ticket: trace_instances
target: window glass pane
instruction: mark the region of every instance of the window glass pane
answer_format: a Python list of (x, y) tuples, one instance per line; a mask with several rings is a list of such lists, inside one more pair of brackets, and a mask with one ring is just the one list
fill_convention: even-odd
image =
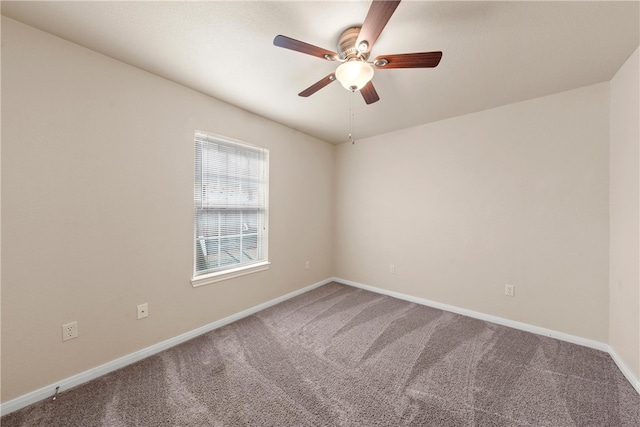
[(223, 236), (228, 236), (239, 235), (241, 231), (241, 211), (236, 211), (224, 210), (220, 212), (220, 234)]
[(201, 210), (196, 213), (197, 217), (197, 225), (196, 236), (219, 236), (219, 219), (218, 221), (219, 213), (214, 210)]
[(240, 249), (240, 237), (233, 237), (231, 238), (221, 238), (220, 246), (221, 250), (220, 259), (221, 265), (227, 265), (238, 264), (241, 262)]

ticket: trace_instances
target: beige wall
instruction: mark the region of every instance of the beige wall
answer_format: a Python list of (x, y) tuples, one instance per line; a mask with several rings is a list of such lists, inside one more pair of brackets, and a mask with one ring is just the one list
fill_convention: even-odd
[[(391, 133), (339, 146), (336, 162), (336, 246), (334, 271), (337, 277), (602, 342), (608, 339), (608, 188), (609, 84), (604, 83)], [(515, 298), (504, 296), (504, 285), (516, 284)], [(396, 274), (389, 274), (389, 265), (394, 263)]]
[[(611, 344), (638, 377), (640, 336), (638, 198), (638, 96), (638, 51), (610, 82), (396, 132), (336, 147), (3, 17), (2, 25), (2, 402), (327, 278), (338, 277)], [(196, 289), (190, 286), (191, 270), (193, 135), (197, 128), (270, 148), (270, 248), (271, 270)], [(61, 323), (78, 320), (80, 338), (62, 343)], [(149, 302), (150, 318), (136, 321), (136, 304)], [(516, 298), (504, 297), (504, 283), (516, 284)], [(609, 177), (611, 173), (611, 251), (609, 255)], [(396, 274), (388, 274), (390, 263), (396, 266)], [(311, 260), (311, 270), (304, 270), (304, 261)], [(612, 142), (609, 171), (609, 137)]]
[[(332, 196), (335, 147), (78, 46), (2, 17), (2, 400), (5, 401), (293, 291), (331, 276)], [(270, 148), (270, 251), (271, 269), (213, 285), (192, 288), (192, 244), (193, 138), (196, 128)], [(80, 338), (62, 343), (61, 324), (78, 320)], [(148, 301), (150, 317), (136, 321), (136, 305)], [(305, 260), (311, 260), (311, 270), (304, 270)]]
[(610, 345), (633, 373), (640, 380), (640, 87), (639, 83), (640, 69), (640, 53), (637, 49), (611, 81), (610, 176), (610, 319), (609, 325)]

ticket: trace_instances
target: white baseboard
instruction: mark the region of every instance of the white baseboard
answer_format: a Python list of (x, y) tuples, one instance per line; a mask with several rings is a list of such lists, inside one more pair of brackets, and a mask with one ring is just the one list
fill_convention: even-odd
[(609, 353), (612, 358), (618, 367), (637, 392), (640, 394), (640, 382), (622, 360), (608, 344), (536, 326), (478, 312), (429, 300), (397, 292), (371, 286), (340, 278), (335, 277), (330, 280), (337, 282), (381, 294), (427, 306), (486, 321), (497, 324), (557, 339), (567, 342), (595, 349)]
[(397, 292), (371, 286), (339, 278), (333, 278), (334, 281), (367, 290), (373, 292), (431, 307), (458, 314), (525, 331), (562, 340), (572, 343), (604, 351), (608, 351), (608, 345), (600, 342), (579, 337), (511, 320), (470, 310), (429, 300)]
[(7, 414), (54, 395), (57, 386), (60, 392), (79, 385), (126, 366), (153, 355), (223, 326), (248, 316), (291, 298), (331, 282), (334, 279), (327, 279), (248, 309), (183, 334), (119, 358), (34, 391), (0, 404), (0, 416)]
[(625, 363), (618, 355), (613, 348), (610, 347), (608, 352), (623, 374), (640, 395), (640, 379), (636, 378), (631, 370)]
[(490, 322), (592, 348), (609, 353), (621, 371), (640, 395), (640, 382), (622, 360), (609, 345), (599, 342), (543, 328), (437, 302), (375, 287), (336, 277), (332, 277), (243, 311), (167, 340), (106, 363), (21, 396), (0, 404), (0, 415), (5, 415), (12, 412), (44, 399), (52, 397), (57, 386), (60, 392), (84, 383), (153, 355), (223, 326), (238, 320), (333, 281), (392, 297)]

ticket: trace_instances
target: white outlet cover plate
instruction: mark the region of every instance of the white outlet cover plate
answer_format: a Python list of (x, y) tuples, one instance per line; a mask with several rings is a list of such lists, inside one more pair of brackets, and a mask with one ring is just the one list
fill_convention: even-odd
[(514, 285), (509, 284), (505, 285), (505, 295), (514, 297), (513, 296), (515, 295), (515, 285)]
[(77, 321), (72, 322), (68, 323), (62, 325), (62, 337), (63, 341), (66, 341), (78, 337), (78, 328)]
[(142, 303), (144, 304), (139, 304), (137, 307), (137, 318), (140, 319), (148, 317), (148, 303)]

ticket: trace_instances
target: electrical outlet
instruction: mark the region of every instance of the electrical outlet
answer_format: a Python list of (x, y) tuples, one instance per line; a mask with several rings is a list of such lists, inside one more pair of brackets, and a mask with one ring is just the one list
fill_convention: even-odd
[(514, 297), (515, 295), (515, 285), (510, 284), (506, 284), (505, 287), (505, 295), (507, 296)]
[(148, 317), (148, 303), (142, 303), (144, 304), (139, 304), (137, 307), (137, 319), (140, 319)]
[(62, 325), (62, 337), (63, 341), (66, 341), (78, 337), (78, 327), (77, 320), (73, 322), (67, 323)]
[(306, 261), (305, 264), (305, 269), (308, 270), (310, 269), (310, 261)]
[(395, 274), (395, 264), (394, 266), (393, 264), (389, 266), (389, 273), (391, 274)]

